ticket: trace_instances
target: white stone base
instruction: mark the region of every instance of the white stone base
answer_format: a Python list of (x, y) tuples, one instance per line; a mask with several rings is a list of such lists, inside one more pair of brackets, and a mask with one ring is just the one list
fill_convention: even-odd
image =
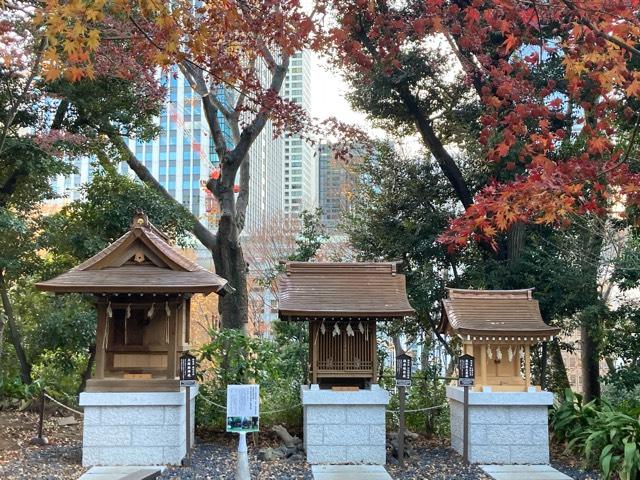
[[(184, 388), (179, 392), (140, 392), (130, 393), (84, 392), (80, 394), (80, 405), (84, 407), (83, 446), (82, 466), (151, 465), (179, 464), (186, 454), (186, 397)], [(198, 387), (191, 387), (191, 445), (194, 444), (195, 397), (198, 391)]]
[[(475, 392), (469, 391), (469, 461), (473, 463), (494, 464), (549, 464), (548, 406), (553, 403), (553, 394), (549, 392)], [(462, 387), (448, 386), (446, 390), (450, 407), (451, 437), (452, 448), (462, 455), (463, 449), (463, 406), (464, 392)]]
[(311, 464), (363, 464), (384, 465), (386, 461), (386, 443), (385, 410), (389, 400), (389, 393), (377, 385), (372, 385), (370, 390), (344, 391), (320, 390), (318, 385), (302, 386), (301, 392), (304, 412), (304, 444), (307, 456), (307, 461)]

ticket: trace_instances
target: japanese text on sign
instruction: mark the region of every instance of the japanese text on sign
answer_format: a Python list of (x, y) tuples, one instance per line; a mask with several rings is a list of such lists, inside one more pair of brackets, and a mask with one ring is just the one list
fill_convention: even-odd
[(470, 355), (466, 354), (459, 357), (458, 368), (458, 372), (459, 376), (458, 385), (461, 386), (473, 386), (475, 377), (475, 364), (474, 357)]
[(228, 385), (227, 390), (227, 432), (253, 432), (259, 430), (259, 385)]
[(227, 417), (233, 417), (237, 416), (246, 417), (259, 416), (259, 385), (228, 385), (227, 390)]
[(412, 360), (411, 356), (403, 353), (396, 357), (396, 380), (410, 380), (412, 375)]

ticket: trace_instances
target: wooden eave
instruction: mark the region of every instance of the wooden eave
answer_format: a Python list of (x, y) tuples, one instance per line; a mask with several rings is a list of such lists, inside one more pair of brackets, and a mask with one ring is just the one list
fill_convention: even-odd
[(279, 318), (289, 320), (336, 319), (359, 319), (392, 320), (414, 315), (415, 311), (410, 305), (407, 298), (405, 277), (397, 272), (397, 263), (336, 263), (288, 262), (285, 267), (285, 273), (279, 278)]
[[(233, 290), (223, 278), (203, 268), (177, 252), (167, 241), (167, 237), (148, 221), (144, 214), (137, 214), (132, 224), (131, 230), (101, 251), (76, 267), (50, 280), (37, 283), (36, 287), (41, 290), (62, 293), (181, 293), (217, 293), (221, 295)], [(131, 258), (137, 253), (142, 253), (144, 258), (139, 264)]]
[(438, 328), (440, 333), (456, 334), (464, 338), (479, 337), (483, 339), (491, 338), (550, 338), (560, 333), (560, 328), (545, 324), (540, 313), (538, 301), (532, 298), (532, 289), (520, 290), (472, 290), (450, 289), (449, 298), (442, 300), (442, 309), (441, 322)]

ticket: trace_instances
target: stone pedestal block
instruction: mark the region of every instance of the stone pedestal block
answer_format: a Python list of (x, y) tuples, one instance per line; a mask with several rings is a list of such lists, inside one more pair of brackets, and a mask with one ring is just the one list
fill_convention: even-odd
[[(130, 393), (92, 392), (84, 392), (80, 394), (80, 405), (84, 407), (83, 445), (82, 466), (155, 465), (179, 464), (186, 454), (186, 397), (184, 388), (179, 392), (134, 392)], [(191, 445), (194, 444), (195, 397), (198, 391), (198, 387), (191, 387)]]
[(377, 385), (372, 385), (370, 389), (355, 391), (342, 391), (320, 390), (318, 385), (302, 386), (302, 402), (304, 410), (304, 444), (307, 455), (307, 461), (311, 464), (367, 464), (382, 465), (386, 463), (385, 409), (389, 401), (389, 393)]
[[(473, 392), (469, 391), (469, 461), (473, 463), (492, 464), (549, 464), (548, 408), (553, 402), (553, 393), (533, 391), (527, 392)], [(447, 386), (447, 395), (450, 408), (451, 436), (452, 447), (459, 453), (463, 454), (463, 388)]]

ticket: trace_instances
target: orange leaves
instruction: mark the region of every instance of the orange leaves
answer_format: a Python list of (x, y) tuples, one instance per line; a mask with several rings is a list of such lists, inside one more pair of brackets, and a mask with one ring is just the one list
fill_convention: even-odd
[(503, 43), (502, 46), (506, 52), (510, 52), (514, 50), (520, 43), (520, 41), (515, 35), (511, 34), (507, 35), (506, 39)]
[(630, 96), (640, 97), (640, 80), (637, 79), (639, 78), (634, 78), (633, 80), (626, 89), (626, 92), (627, 96), (632, 97)]
[(588, 151), (592, 153), (601, 154), (610, 149), (610, 143), (608, 139), (602, 136), (597, 136), (592, 138), (588, 142)]

